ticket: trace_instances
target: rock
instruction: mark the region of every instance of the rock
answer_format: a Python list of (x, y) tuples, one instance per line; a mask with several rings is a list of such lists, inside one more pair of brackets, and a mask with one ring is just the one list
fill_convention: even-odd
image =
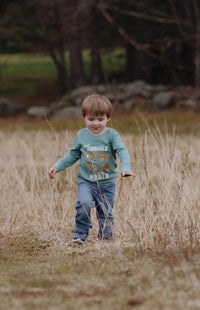
[(71, 102), (71, 105), (80, 106), (80, 105), (85, 97), (90, 94), (97, 93), (104, 95), (110, 99), (112, 101), (117, 101), (124, 102), (129, 99), (134, 95), (139, 95), (146, 98), (151, 98), (154, 93), (154, 87), (150, 85), (143, 81), (138, 80), (132, 83), (115, 85), (111, 84), (105, 85), (83, 86), (70, 92), (68, 95), (63, 98), (63, 101), (70, 102)]
[(43, 106), (34, 106), (30, 108), (27, 111), (28, 116), (35, 117), (43, 117), (47, 115), (48, 115), (48, 108)]
[(123, 107), (128, 110), (132, 108), (136, 105), (136, 102), (132, 99), (131, 98), (129, 99), (124, 101), (123, 103)]
[(155, 85), (152, 90), (153, 94), (153, 96), (157, 94), (162, 92), (166, 92), (170, 90), (171, 88), (172, 90), (172, 86), (168, 85), (163, 86), (165, 85)]
[(71, 101), (72, 103), (72, 105), (79, 106), (80, 106), (84, 98), (89, 95), (94, 93), (105, 94), (106, 90), (107, 90), (107, 86), (105, 85), (94, 85), (90, 86), (83, 86), (70, 92), (67, 97), (67, 101)]
[(54, 120), (58, 120), (71, 119), (79, 119), (80, 117), (80, 108), (78, 107), (67, 107), (65, 108), (64, 108), (55, 113), (53, 117)]
[(157, 111), (169, 108), (175, 105), (175, 95), (170, 91), (166, 92), (161, 92), (157, 94), (153, 97), (152, 104), (152, 109), (155, 111)]
[[(94, 85), (84, 86), (73, 90), (66, 95), (60, 100), (49, 105), (48, 108), (44, 107), (33, 107), (27, 111), (29, 116), (43, 117), (45, 115), (54, 119), (62, 120), (63, 119), (73, 119), (80, 118), (80, 106), (86, 96), (96, 93), (104, 95), (110, 99), (113, 106), (113, 110), (119, 111), (123, 109), (129, 110), (138, 105), (141, 105), (146, 107), (150, 104), (153, 111), (163, 110), (171, 107), (178, 103), (182, 100), (175, 89), (174, 91), (172, 85), (152, 85), (140, 80), (136, 80), (131, 83), (117, 84)], [(194, 102), (188, 102), (188, 106), (194, 106)], [(184, 100), (184, 101), (188, 99), (188, 95)]]
[(17, 104), (10, 100), (4, 97), (0, 97), (0, 117), (6, 117), (15, 115), (20, 112), (22, 112), (23, 109), (18, 106)]
[(127, 83), (129, 84), (124, 85), (124, 90), (123, 90), (127, 97), (129, 97), (135, 95), (139, 95), (145, 98), (151, 98), (153, 93), (153, 86), (150, 85), (143, 81), (142, 81), (139, 80), (132, 83)]
[(155, 86), (150, 85), (143, 81), (139, 80), (126, 84), (122, 84), (114, 85), (116, 84), (97, 85), (83, 86), (70, 92), (70, 93), (63, 97), (59, 104), (55, 104), (54, 107), (49, 106), (49, 116), (51, 116), (55, 119), (62, 119), (75, 118), (80, 117), (80, 111), (79, 113), (80, 106), (83, 101), (85, 97), (91, 94), (98, 93), (104, 95), (109, 98), (112, 103), (114, 110), (125, 109), (131, 109), (132, 107), (137, 105), (137, 100), (134, 96), (146, 99), (152, 99), (154, 95), (154, 110), (158, 110), (166, 108), (172, 105), (173, 99), (172, 93), (166, 91), (168, 87), (159, 85)]
[(186, 100), (184, 105), (182, 106), (188, 107), (194, 109), (199, 109), (200, 105), (200, 95), (194, 96), (196, 95), (192, 96)]

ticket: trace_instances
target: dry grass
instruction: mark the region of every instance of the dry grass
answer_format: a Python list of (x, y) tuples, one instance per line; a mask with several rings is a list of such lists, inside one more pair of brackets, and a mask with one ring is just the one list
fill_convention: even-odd
[(71, 246), (71, 233), (74, 223), (74, 205), (76, 198), (76, 166), (58, 175), (55, 181), (49, 181), (47, 177), (48, 167), (70, 147), (74, 135), (70, 132), (35, 131), (15, 130), (15, 132), (0, 130), (0, 147), (1, 151), (0, 164), (0, 187), (1, 191), (0, 210), (0, 296), (1, 300), (0, 309), (137, 309), (200, 309), (200, 260), (199, 256), (200, 234), (199, 209), (200, 205), (199, 177), (200, 159), (200, 140), (198, 136), (162, 133), (147, 126), (147, 131), (139, 136), (124, 134), (123, 138), (129, 148), (134, 168), (137, 176), (134, 181), (130, 178), (118, 180), (117, 187), (115, 211), (115, 242), (97, 241), (97, 225), (94, 214), (92, 213), (93, 225), (88, 242), (82, 247)]

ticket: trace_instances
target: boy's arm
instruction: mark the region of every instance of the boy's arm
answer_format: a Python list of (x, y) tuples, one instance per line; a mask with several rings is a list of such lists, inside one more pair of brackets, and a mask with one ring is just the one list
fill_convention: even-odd
[(116, 152), (120, 160), (121, 166), (121, 177), (134, 176), (135, 176), (131, 168), (131, 163), (130, 156), (128, 150), (125, 146), (120, 136), (116, 131), (113, 140), (113, 148)]
[(54, 165), (54, 167), (57, 171), (58, 172), (63, 170), (73, 165), (76, 161), (80, 159), (80, 151), (77, 150), (72, 148), (66, 155), (58, 160)]
[(70, 150), (66, 154), (66, 155), (61, 158), (50, 168), (49, 172), (49, 176), (50, 178), (54, 178), (56, 173), (65, 169), (68, 167), (72, 166), (76, 161), (80, 159), (81, 155), (80, 148), (78, 141), (78, 137), (77, 136)]
[(130, 157), (129, 154), (128, 150), (124, 145), (122, 148), (122, 146), (116, 150), (118, 156), (120, 160), (121, 166), (121, 176), (123, 177), (127, 176), (131, 176), (133, 175), (131, 167)]

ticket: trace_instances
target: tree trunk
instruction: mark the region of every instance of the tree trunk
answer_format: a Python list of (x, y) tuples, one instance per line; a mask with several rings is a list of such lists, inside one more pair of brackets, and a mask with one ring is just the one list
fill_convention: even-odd
[(199, 109), (200, 107), (200, 74), (200, 20), (198, 20), (197, 23), (196, 40), (196, 51), (195, 68), (195, 90), (196, 104)]
[(89, 8), (88, 12), (90, 12), (90, 22), (88, 26), (89, 46), (91, 58), (91, 80), (92, 84), (98, 84), (103, 82), (104, 80), (102, 64), (100, 50), (101, 39), (99, 35), (101, 31), (101, 17), (98, 10), (97, 10), (95, 6), (91, 5)]
[[(147, 47), (142, 49), (138, 46), (133, 46), (130, 41), (126, 46), (126, 74), (129, 80), (132, 79), (136, 80), (137, 79), (142, 79), (148, 82), (152, 83), (153, 71), (153, 64), (154, 60), (148, 51), (150, 51), (150, 47), (152, 43), (152, 36), (153, 31), (152, 27), (152, 23), (146, 19), (140, 18), (136, 18), (134, 31), (134, 35), (135, 41), (140, 43), (141, 46), (145, 46)], [(145, 0), (143, 1), (138, 1), (137, 7), (138, 13), (144, 14), (148, 14), (148, 8), (151, 6), (152, 0)]]
[(132, 44), (128, 43), (126, 45), (126, 76), (129, 82), (130, 81), (134, 79), (134, 60), (135, 48)]
[(59, 53), (52, 50), (51, 52), (50, 50), (50, 55), (52, 58), (55, 64), (57, 71), (58, 80), (60, 87), (61, 93), (62, 95), (67, 93), (68, 89), (68, 79), (66, 66), (65, 61), (65, 55), (64, 50), (61, 49), (59, 52)]
[(84, 71), (82, 56), (82, 53), (80, 39), (80, 35), (78, 31), (77, 32), (73, 34), (70, 38), (69, 49), (70, 56), (71, 76), (71, 86), (74, 87), (79, 87), (84, 85), (86, 81)]
[(94, 46), (92, 46), (90, 51), (91, 55), (91, 74), (92, 84), (98, 84), (103, 82), (104, 80), (102, 67), (101, 56), (99, 50), (99, 49)]
[[(152, 83), (152, 64), (153, 60), (151, 56), (144, 50), (135, 49), (134, 58), (134, 79), (143, 79), (147, 82), (148, 82)], [(152, 25), (148, 20), (140, 18), (136, 18), (136, 34), (137, 39), (140, 43), (141, 44), (150, 46), (152, 37)], [(148, 7), (152, 5), (151, 4), (152, 0), (143, 0), (145, 1), (138, 2), (138, 8), (139, 12), (143, 13), (148, 12)]]

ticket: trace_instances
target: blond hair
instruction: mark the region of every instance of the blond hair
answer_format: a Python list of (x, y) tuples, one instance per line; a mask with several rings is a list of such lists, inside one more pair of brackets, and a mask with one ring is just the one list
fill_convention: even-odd
[(84, 99), (84, 100), (82, 104), (81, 111), (82, 116), (85, 118), (86, 115), (93, 116), (98, 117), (96, 116), (101, 116), (105, 115), (109, 118), (110, 118), (112, 110), (112, 106), (110, 100), (106, 97), (102, 95), (97, 94), (93, 94), (88, 96)]

